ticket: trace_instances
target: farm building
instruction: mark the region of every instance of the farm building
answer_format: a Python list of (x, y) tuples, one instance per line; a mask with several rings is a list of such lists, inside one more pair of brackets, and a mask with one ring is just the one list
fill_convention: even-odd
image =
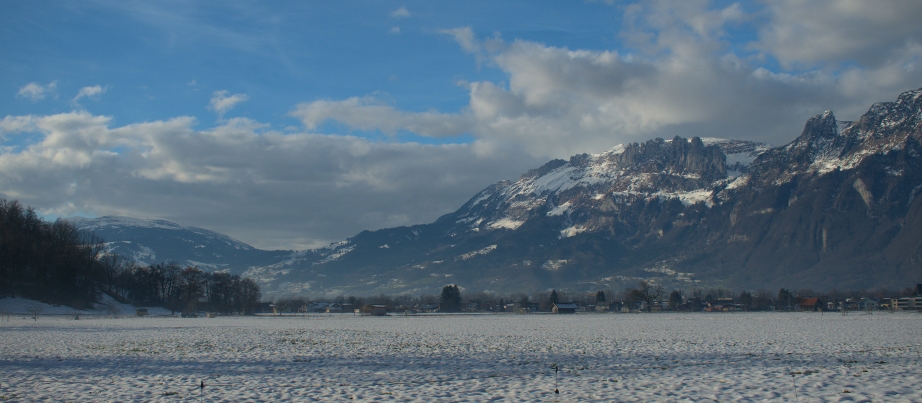
[(572, 313), (576, 313), (578, 306), (574, 303), (554, 303), (552, 306), (552, 312), (562, 314)]

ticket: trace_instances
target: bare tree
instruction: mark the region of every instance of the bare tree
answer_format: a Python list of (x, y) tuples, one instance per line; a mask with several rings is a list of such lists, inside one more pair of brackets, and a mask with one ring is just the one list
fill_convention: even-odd
[(38, 316), (42, 313), (44, 309), (41, 305), (36, 304), (28, 307), (27, 310), (30, 314), (32, 317), (34, 321), (37, 321)]
[(630, 289), (629, 292), (635, 299), (644, 301), (647, 305), (648, 311), (652, 309), (653, 303), (663, 294), (664, 290), (663, 286), (646, 280), (641, 280), (636, 289)]
[(113, 317), (113, 318), (117, 317), (120, 312), (121, 308), (118, 304), (114, 302), (109, 302), (111, 303), (106, 304), (107, 310), (107, 314)]

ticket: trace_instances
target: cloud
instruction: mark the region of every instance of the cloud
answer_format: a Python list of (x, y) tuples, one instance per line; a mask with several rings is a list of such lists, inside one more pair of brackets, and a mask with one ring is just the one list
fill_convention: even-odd
[(53, 93), (57, 85), (57, 81), (53, 81), (44, 86), (35, 82), (32, 82), (20, 88), (16, 96), (24, 97), (34, 102), (44, 99), (47, 94)]
[(243, 94), (236, 94), (228, 96), (228, 91), (224, 90), (219, 91), (215, 91), (210, 101), (209, 109), (215, 111), (218, 115), (220, 119), (223, 119), (224, 114), (238, 104), (247, 101), (248, 99), (247, 95)]
[[(356, 98), (315, 103), (296, 113), (310, 129), (328, 118), (357, 130), (410, 131), (426, 135), (451, 135), (461, 130), (430, 130), (435, 127), (461, 127), (487, 149), (496, 144), (516, 144), (535, 157), (563, 157), (582, 152), (600, 152), (620, 143), (679, 135), (736, 138), (785, 144), (797, 136), (810, 115), (833, 109), (840, 119), (856, 119), (874, 102), (892, 100), (902, 91), (918, 88), (922, 80), (922, 47), (916, 39), (921, 29), (916, 22), (919, 6), (902, 3), (897, 12), (870, 10), (876, 6), (858, 2), (768, 4), (765, 9), (747, 10), (738, 3), (715, 7), (706, 1), (648, 2), (626, 6), (620, 37), (624, 46), (616, 50), (569, 49), (526, 40), (479, 39), (470, 26), (439, 31), (452, 37), (464, 52), (473, 55), (478, 63), (501, 70), (505, 80), (468, 82), (469, 104), (458, 112), (420, 115)], [(742, 25), (759, 36), (747, 41), (731, 37)], [(837, 21), (854, 21), (863, 33), (836, 35), (850, 27)], [(790, 34), (792, 27), (809, 27), (798, 35)], [(811, 36), (798, 46), (796, 37)], [(865, 35), (865, 39), (850, 41), (854, 35)], [(772, 59), (792, 67), (778, 67)]]
[(410, 13), (404, 5), (404, 7), (397, 8), (399, 9), (393, 11), (390, 15), (393, 17), (398, 18), (403, 18), (410, 17)]
[(467, 52), (475, 55), (480, 53), (481, 49), (480, 42), (477, 40), (471, 27), (464, 27), (442, 30), (438, 32), (451, 36), (452, 36), (455, 41)]
[(80, 89), (77, 95), (73, 98), (72, 102), (76, 102), (82, 98), (87, 97), (94, 98), (106, 92), (107, 88), (99, 85), (95, 85), (97, 86), (84, 87)]
[(850, 0), (820, 0), (807, 2), (788, 0), (766, 2), (767, 13), (771, 21), (759, 29), (759, 39), (751, 45), (766, 55), (777, 59), (787, 67), (798, 68), (818, 66), (826, 67), (852, 63), (874, 68), (896, 61), (919, 60), (922, 41), (922, 3), (893, 0), (884, 0), (869, 2)]
[(395, 35), (400, 33), (401, 31), (399, 26), (393, 26), (389, 31), (390, 34), (394, 34)]
[(158, 217), (220, 231), (262, 248), (296, 248), (321, 246), (354, 235), (363, 230), (430, 222), (459, 207), (468, 198), (499, 179), (513, 178), (541, 162), (512, 149), (487, 154), (476, 145), (438, 145), (378, 143), (355, 137), (301, 133), (284, 134), (269, 129), (267, 125), (244, 118), (234, 118), (206, 130), (196, 130), (196, 119), (185, 117), (113, 127), (111, 118), (80, 111), (65, 114), (9, 116), (0, 121), (0, 135), (37, 137), (34, 143), (18, 151), (0, 151), (0, 198), (17, 199), (47, 214), (67, 215), (82, 212), (95, 215), (113, 214), (140, 217)]
[(366, 131), (379, 130), (392, 136), (402, 129), (425, 136), (434, 137), (458, 136), (473, 128), (473, 122), (470, 115), (465, 113), (453, 114), (447, 114), (435, 112), (402, 112), (371, 97), (358, 98), (354, 97), (340, 101), (321, 100), (297, 105), (290, 115), (299, 118), (308, 130), (314, 130), (326, 121), (335, 120), (352, 128)]
[[(612, 49), (582, 49), (480, 33), (469, 26), (439, 31), (456, 42), (459, 53), (470, 54), (478, 66), (496, 70), (479, 78), (455, 77), (467, 91), (466, 105), (453, 111), (402, 110), (373, 96), (315, 100), (296, 105), (289, 114), (302, 122), (305, 130), (290, 128), (281, 133), (260, 122), (241, 118), (223, 119), (224, 114), (248, 97), (223, 91), (215, 92), (209, 107), (220, 116), (220, 125), (198, 130), (195, 118), (185, 117), (113, 127), (114, 118), (79, 111), (67, 114), (7, 116), (0, 123), (0, 142), (28, 139), (23, 147), (0, 147), (0, 197), (15, 198), (44, 212), (74, 211), (164, 218), (221, 231), (261, 247), (315, 246), (354, 235), (361, 230), (428, 222), (457, 208), (467, 198), (498, 179), (512, 179), (552, 158), (607, 150), (616, 144), (677, 135), (740, 138), (784, 144), (798, 135), (808, 117), (831, 108), (839, 119), (855, 119), (874, 102), (892, 100), (902, 91), (919, 88), (922, 78), (918, 6), (911, 2), (768, 2), (763, 5), (693, 1), (645, 2), (618, 7), (625, 11)], [(331, 121), (341, 124), (348, 131), (378, 131), (392, 136), (406, 131), (432, 137), (473, 136), (471, 144), (435, 145), (370, 141), (356, 136), (312, 134)], [(45, 85), (29, 83), (17, 95), (35, 102), (55, 92), (56, 82)], [(265, 42), (255, 41), (246, 47), (266, 52)], [(241, 35), (226, 35), (227, 43), (246, 39)], [(733, 36), (745, 31), (745, 40)]]

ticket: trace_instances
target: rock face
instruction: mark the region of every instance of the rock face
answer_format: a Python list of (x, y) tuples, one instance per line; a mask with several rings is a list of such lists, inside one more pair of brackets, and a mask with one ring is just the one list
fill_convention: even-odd
[(460, 208), (430, 224), (363, 232), (345, 241), (320, 250), (287, 253), (278, 263), (233, 268), (237, 271), (260, 278), (268, 295), (292, 293), (436, 293), (445, 283), (455, 283), (469, 291), (528, 292), (552, 288), (583, 291), (634, 286), (641, 277), (682, 289), (711, 286), (753, 289), (801, 288), (830, 289), (905, 287), (922, 276), (922, 198), (915, 197), (922, 191), (922, 94), (922, 90), (903, 93), (896, 102), (875, 104), (858, 122), (838, 122), (830, 111), (809, 119), (802, 134), (789, 144), (778, 148), (748, 141), (675, 137), (623, 145), (597, 155), (581, 154), (566, 160), (553, 160), (513, 181), (501, 181), (481, 191)]

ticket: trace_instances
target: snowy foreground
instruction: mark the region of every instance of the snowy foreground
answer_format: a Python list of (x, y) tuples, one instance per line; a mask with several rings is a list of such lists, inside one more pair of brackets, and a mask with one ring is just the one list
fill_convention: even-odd
[[(806, 402), (829, 401), (922, 402), (922, 315), (910, 313), (839, 314), (797, 313), (695, 314), (476, 315), (364, 317), (345, 315), (270, 317), (168, 318), (40, 317), (36, 322), (22, 314), (0, 320), (0, 401), (160, 401), (421, 401), (791, 401)], [(556, 395), (554, 364), (560, 368)]]

